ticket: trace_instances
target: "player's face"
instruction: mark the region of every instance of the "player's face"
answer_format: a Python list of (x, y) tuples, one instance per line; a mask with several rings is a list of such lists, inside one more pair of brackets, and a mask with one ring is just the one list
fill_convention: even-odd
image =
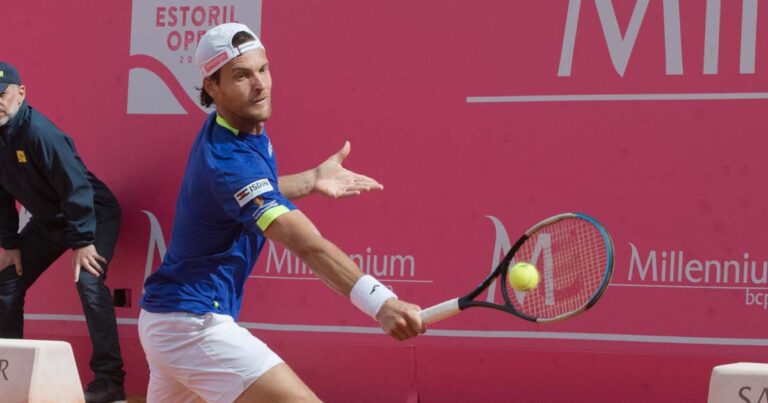
[(223, 115), (258, 126), (260, 131), (261, 125), (271, 116), (271, 95), (272, 81), (268, 66), (268, 61), (264, 49), (257, 49), (241, 55), (232, 60), (221, 68), (219, 83), (211, 94), (215, 102), (218, 111)]
[(0, 126), (4, 126), (11, 119), (15, 116), (24, 98), (25, 89), (23, 85), (19, 86), (15, 85), (8, 85), (4, 92), (0, 92)]

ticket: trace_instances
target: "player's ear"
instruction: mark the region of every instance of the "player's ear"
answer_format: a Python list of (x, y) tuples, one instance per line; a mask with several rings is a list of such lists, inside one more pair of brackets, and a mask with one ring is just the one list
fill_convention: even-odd
[(203, 81), (203, 87), (204, 89), (212, 98), (218, 95), (218, 81), (210, 78), (211, 77), (206, 77)]

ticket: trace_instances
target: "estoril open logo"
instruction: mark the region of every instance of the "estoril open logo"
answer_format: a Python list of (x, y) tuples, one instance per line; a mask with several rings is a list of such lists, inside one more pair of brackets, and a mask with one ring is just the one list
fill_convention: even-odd
[(127, 114), (189, 114), (203, 109), (197, 101), (199, 97), (197, 88), (201, 86), (201, 74), (194, 64), (194, 53), (200, 38), (210, 27), (229, 22), (238, 22), (248, 25), (258, 36), (261, 23), (261, 0), (222, 0), (218, 1), (204, 0), (134, 0), (132, 4), (132, 17), (130, 51), (131, 59), (129, 75)]

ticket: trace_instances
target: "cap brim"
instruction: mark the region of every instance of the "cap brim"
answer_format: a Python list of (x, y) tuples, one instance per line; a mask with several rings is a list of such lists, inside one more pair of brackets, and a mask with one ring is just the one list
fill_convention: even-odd
[(10, 84), (11, 83), (0, 83), (0, 92), (4, 92), (6, 89)]

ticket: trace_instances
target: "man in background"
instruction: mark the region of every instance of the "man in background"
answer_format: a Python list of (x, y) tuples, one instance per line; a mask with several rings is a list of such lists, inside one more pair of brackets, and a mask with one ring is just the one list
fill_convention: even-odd
[[(105, 282), (108, 264), (113, 254), (120, 226), (120, 206), (111, 191), (87, 169), (77, 152), (72, 139), (55, 126), (49, 119), (29, 105), (25, 99), (26, 89), (17, 70), (8, 63), (0, 62), (0, 245), (3, 249), (0, 253), (0, 338), (23, 338), (23, 311), (26, 292), (44, 271), (68, 249), (73, 251), (72, 261), (73, 277), (83, 308), (93, 348), (90, 365), (96, 376), (85, 391), (86, 402), (109, 402), (125, 400), (123, 362), (120, 350), (113, 301)], [(33, 215), (19, 234), (19, 219), (16, 200)]]

